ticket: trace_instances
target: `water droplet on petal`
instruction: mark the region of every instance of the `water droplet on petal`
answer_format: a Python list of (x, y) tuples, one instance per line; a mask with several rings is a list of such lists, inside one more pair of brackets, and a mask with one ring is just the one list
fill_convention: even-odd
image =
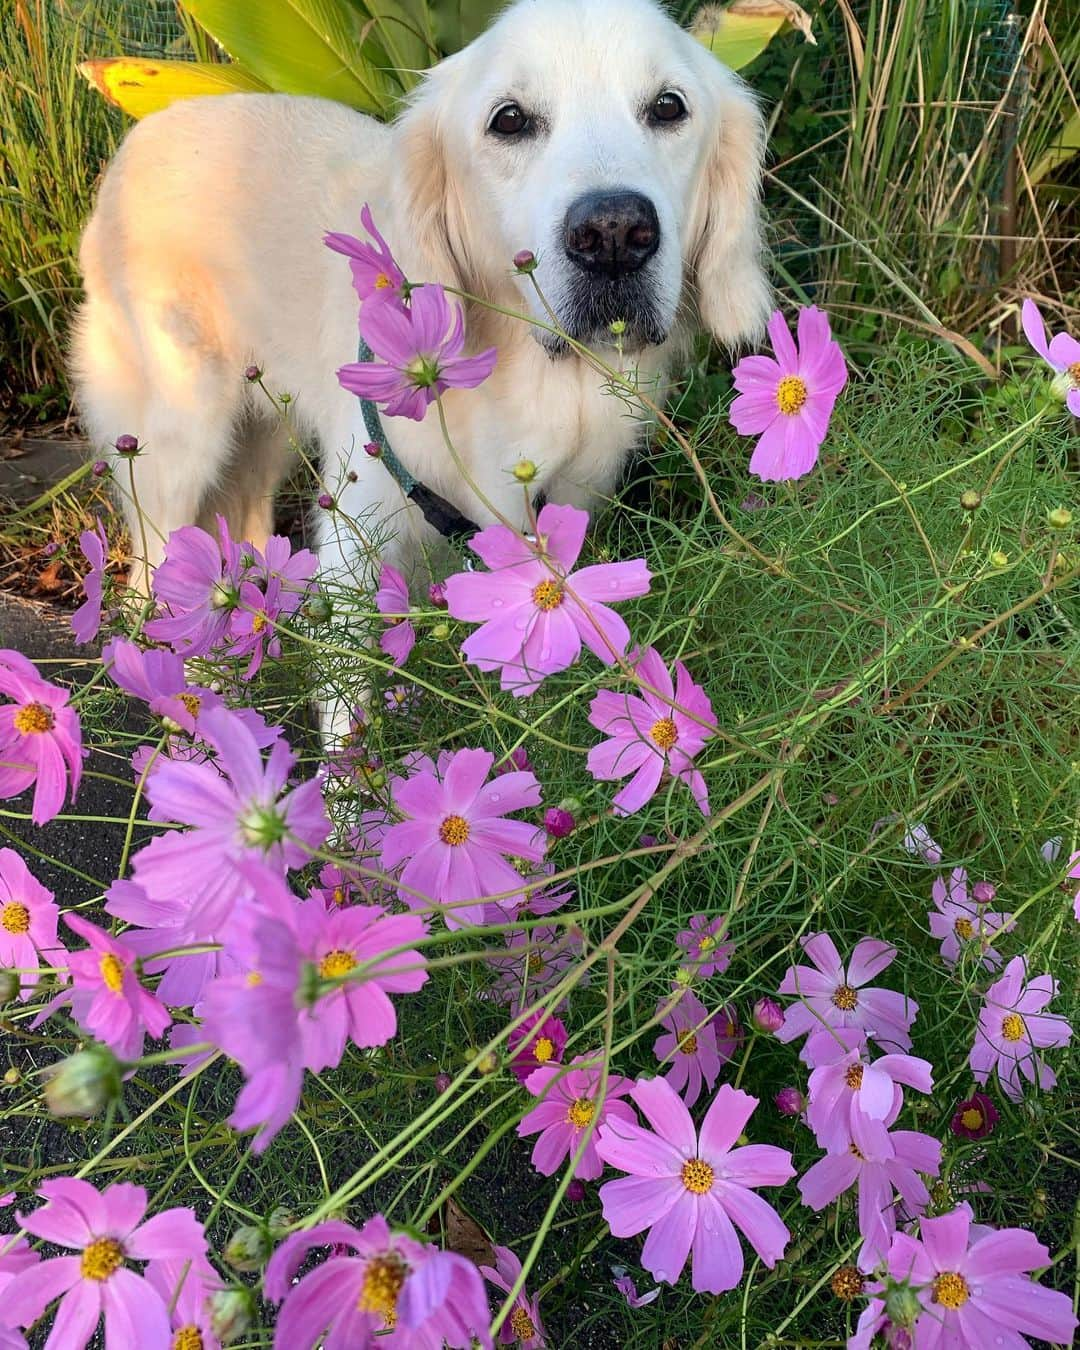
[(501, 794), (497, 792), (492, 792), (490, 795), (490, 801), (495, 804), (501, 800)]
[(504, 601), (499, 598), (495, 598), (492, 602), (492, 608), (499, 608), (503, 607)]

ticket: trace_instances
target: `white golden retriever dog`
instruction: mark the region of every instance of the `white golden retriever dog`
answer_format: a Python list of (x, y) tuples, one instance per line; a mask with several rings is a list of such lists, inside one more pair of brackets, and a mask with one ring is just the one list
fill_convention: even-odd
[[(106, 174), (80, 252), (87, 294), (74, 337), (73, 364), (86, 430), (102, 447), (129, 432), (146, 448), (132, 464), (152, 568), (171, 529), (224, 513), (235, 536), (262, 545), (271, 527), (273, 494), (287, 466), (287, 442), (264, 395), (243, 378), (246, 366), (259, 365), (271, 390), (291, 393), (295, 433), (319, 443), (323, 475), (347, 517), (381, 527), (383, 557), (407, 568), (436, 537), (380, 461), (366, 457), (359, 401), (337, 385), (336, 368), (357, 358), (357, 306), (346, 260), (322, 245), (324, 231), (357, 232), (365, 201), (410, 280), (440, 282), (537, 320), (549, 317), (511, 259), (526, 248), (540, 259), (536, 276), (563, 330), (662, 391), (693, 330), (703, 327), (729, 347), (759, 334), (770, 298), (762, 266), (758, 199), (764, 128), (745, 85), (649, 0), (518, 0), (483, 36), (427, 74), (403, 114), (391, 125), (315, 98), (255, 94), (191, 99), (149, 117), (131, 131)], [(444, 395), (448, 431), (471, 477), (499, 512), (521, 521), (524, 496), (511, 471), (523, 457), (538, 465), (537, 489), (551, 501), (588, 506), (611, 491), (644, 426), (567, 345), (548, 331), (470, 303), (465, 311), (469, 351), (497, 345), (498, 367), (482, 387)], [(455, 467), (433, 410), (423, 422), (388, 418), (383, 429), (407, 470), (472, 520), (488, 524), (493, 516)], [(321, 566), (371, 574), (355, 532), (324, 511), (318, 527)], [(609, 329), (624, 320), (620, 354)]]

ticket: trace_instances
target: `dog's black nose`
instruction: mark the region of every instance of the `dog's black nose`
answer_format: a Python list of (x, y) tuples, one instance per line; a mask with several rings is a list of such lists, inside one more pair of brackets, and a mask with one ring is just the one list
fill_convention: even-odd
[(656, 252), (660, 243), (660, 226), (655, 208), (649, 199), (635, 191), (597, 192), (585, 194), (572, 203), (567, 213), (564, 228), (565, 253), (577, 266), (590, 273), (604, 273), (611, 277), (619, 277), (639, 270)]

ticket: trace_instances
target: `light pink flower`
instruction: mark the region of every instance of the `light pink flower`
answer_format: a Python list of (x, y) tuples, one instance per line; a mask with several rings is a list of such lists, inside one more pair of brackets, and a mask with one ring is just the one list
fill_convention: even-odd
[(1058, 983), (1047, 973), (1027, 980), (1025, 957), (1017, 956), (1009, 962), (1002, 977), (987, 990), (969, 1060), (974, 1079), (984, 1086), (994, 1068), (1004, 1093), (1015, 1101), (1022, 1099), (1024, 1077), (1044, 1090), (1052, 1089), (1058, 1080), (1038, 1052), (1040, 1048), (1065, 1046), (1071, 1038), (1071, 1027), (1065, 1017), (1041, 1011), (1057, 993)]
[(391, 783), (394, 805), (407, 819), (390, 827), (382, 841), (380, 858), (384, 867), (393, 868), (404, 862), (399, 895), (412, 908), (439, 908), (449, 929), (484, 921), (484, 899), (521, 890), (521, 877), (505, 856), (540, 862), (548, 843), (544, 831), (531, 823), (505, 819), (507, 813), (540, 804), (541, 788), (532, 772), (516, 772), (488, 780), (495, 756), (481, 749), (461, 749), (451, 757), (441, 778), (425, 769)]
[(408, 309), (387, 303), (363, 303), (359, 320), (360, 334), (378, 361), (345, 364), (336, 373), (341, 386), (361, 398), (383, 404), (385, 415), (423, 419), (431, 403), (449, 388), (475, 388), (490, 375), (496, 363), (497, 351), (492, 347), (472, 357), (464, 356), (463, 310), (459, 304), (449, 305), (442, 286), (429, 284), (411, 290)]
[(400, 303), (405, 291), (405, 277), (384, 238), (375, 226), (369, 206), (365, 203), (361, 210), (361, 224), (374, 243), (364, 241), (343, 232), (328, 232), (324, 237), (324, 243), (330, 249), (349, 258), (354, 288), (361, 302), (374, 298)]
[(966, 869), (957, 866), (948, 879), (938, 876), (933, 882), (932, 897), (938, 912), (929, 914), (929, 932), (942, 940), (940, 953), (947, 965), (952, 966), (959, 960), (961, 951), (974, 944), (974, 949), (980, 953), (981, 965), (994, 972), (1002, 966), (1002, 956), (990, 945), (998, 931), (1009, 931), (1013, 926), (1012, 915), (989, 911), (968, 894)]
[(0, 694), (13, 701), (0, 705), (0, 800), (20, 795), (26, 788), (36, 783), (31, 812), (33, 824), (42, 825), (57, 816), (69, 787), (72, 800), (78, 790), (84, 754), (79, 717), (69, 705), (69, 692), (41, 679), (34, 664), (17, 651), (0, 648)]
[(656, 1301), (661, 1292), (659, 1285), (639, 1296), (633, 1278), (620, 1267), (613, 1267), (613, 1273), (619, 1269), (622, 1274), (616, 1274), (613, 1283), (617, 1291), (622, 1295), (630, 1309), (636, 1310), (649, 1305)]
[(0, 1234), (0, 1350), (27, 1350), (27, 1341), (17, 1329), (7, 1314), (6, 1291), (26, 1272), (40, 1261), (40, 1253), (31, 1249), (26, 1238), (12, 1238), (6, 1234)]
[[(1016, 1228), (996, 1230), (973, 1224), (969, 1208), (962, 1204), (948, 1214), (919, 1220), (919, 1238), (903, 1231), (894, 1235), (886, 1258), (889, 1282), (914, 1288), (922, 1307), (911, 1328), (915, 1350), (986, 1350), (990, 1347), (1019, 1350), (1028, 1345), (1026, 1336), (1064, 1346), (1071, 1344), (1078, 1324), (1069, 1295), (1034, 1283), (1028, 1272), (1051, 1265), (1050, 1252), (1028, 1231)], [(856, 1332), (847, 1342), (848, 1350), (869, 1350), (875, 1332), (886, 1319), (885, 1285), (880, 1283), (869, 1290), (876, 1294), (860, 1317)]]
[(89, 1182), (71, 1177), (45, 1181), (36, 1192), (47, 1203), (18, 1219), (29, 1232), (55, 1246), (72, 1249), (75, 1254), (53, 1257), (24, 1270), (4, 1292), (4, 1319), (28, 1328), (55, 1298), (61, 1297), (44, 1350), (80, 1350), (89, 1342), (104, 1314), (106, 1342), (111, 1346), (164, 1347), (171, 1341), (167, 1306), (158, 1291), (132, 1268), (131, 1262), (153, 1259), (198, 1260), (205, 1255), (206, 1243), (201, 1225), (190, 1208), (169, 1208), (144, 1221), (148, 1198), (144, 1188), (121, 1181), (99, 1193)]
[(99, 517), (95, 523), (95, 529), (82, 532), (80, 536), (80, 548), (90, 567), (83, 579), (84, 603), (72, 614), (70, 622), (76, 640), (80, 645), (91, 641), (97, 634), (101, 625), (104, 570), (108, 554), (108, 542), (102, 522)]
[(735, 947), (734, 942), (722, 940), (722, 935), (726, 932), (727, 916), (717, 916), (711, 919), (702, 913), (690, 918), (688, 929), (679, 933), (676, 939), (677, 944), (687, 952), (689, 960), (683, 968), (704, 979), (723, 972), (727, 969)]
[(244, 568), (240, 546), (231, 538), (225, 518), (218, 516), (218, 539), (196, 525), (184, 526), (171, 532), (166, 542), (164, 559), (152, 574), (153, 595), (164, 608), (162, 615), (149, 621), (143, 629), (148, 637), (167, 644), (184, 656), (200, 656), (223, 645), (231, 616), (239, 600), (240, 579)]
[(41, 978), (35, 968), (41, 965), (62, 966), (65, 962), (65, 950), (57, 935), (59, 912), (52, 893), (34, 877), (19, 854), (9, 848), (0, 848), (0, 968), (19, 970), (20, 996), (24, 1001), (30, 997)]
[(375, 603), (379, 613), (392, 620), (380, 638), (379, 644), (382, 651), (390, 657), (395, 667), (403, 665), (415, 644), (415, 630), (406, 617), (410, 610), (408, 587), (401, 573), (384, 562), (380, 570), (375, 598)]
[(533, 1166), (544, 1175), (551, 1176), (564, 1161), (574, 1156), (580, 1146), (584, 1131), (591, 1125), (593, 1130), (573, 1175), (582, 1180), (594, 1180), (601, 1175), (603, 1165), (597, 1152), (598, 1129), (610, 1118), (634, 1123), (636, 1119), (631, 1107), (621, 1099), (632, 1089), (631, 1080), (609, 1073), (601, 1100), (601, 1067), (587, 1056), (577, 1056), (570, 1067), (551, 1064), (536, 1069), (525, 1081), (526, 1089), (541, 1101), (518, 1123), (517, 1134), (523, 1138), (539, 1133), (532, 1155)]
[(1024, 332), (1034, 350), (1052, 369), (1065, 377), (1066, 383), (1065, 401), (1070, 413), (1080, 418), (1080, 342), (1065, 332), (1058, 333), (1048, 341), (1044, 322), (1036, 304), (1029, 298), (1024, 300), (1022, 307), (1022, 324)]
[(799, 478), (813, 467), (827, 432), (833, 406), (848, 377), (842, 350), (832, 338), (827, 315), (814, 306), (799, 310), (797, 347), (780, 310), (774, 312), (767, 325), (776, 359), (760, 355), (744, 357), (733, 370), (733, 381), (739, 393), (729, 412), (730, 422), (740, 435), (760, 435), (749, 465), (750, 472), (765, 481)]
[[(478, 1268), (462, 1256), (437, 1249), (401, 1233), (393, 1233), (382, 1215), (375, 1215), (358, 1230), (342, 1220), (331, 1220), (290, 1236), (277, 1248), (267, 1266), (264, 1286), (267, 1299), (281, 1305), (275, 1326), (275, 1350), (295, 1350), (320, 1344), (345, 1350), (406, 1350), (446, 1346), (466, 1350), (476, 1342), (483, 1350), (492, 1350), (487, 1302)], [(330, 1257), (295, 1281), (295, 1276), (314, 1248), (331, 1247)]]
[(78, 1024), (97, 1039), (111, 1048), (121, 1060), (135, 1060), (142, 1052), (145, 1035), (159, 1039), (171, 1024), (171, 1016), (157, 998), (142, 986), (136, 972), (137, 953), (76, 913), (65, 913), (64, 920), (67, 925), (90, 944), (89, 950), (69, 953), (67, 963), (71, 982), (47, 1006), (34, 1022), (35, 1027), (60, 1007), (69, 1005)]
[[(1067, 870), (1065, 874), (1065, 883), (1068, 890), (1073, 888), (1066, 885), (1069, 881), (1080, 882), (1080, 849), (1072, 853), (1068, 861)], [(1073, 910), (1075, 919), (1080, 923), (1080, 885), (1078, 885), (1073, 898)]]
[(893, 945), (867, 936), (858, 941), (846, 969), (829, 934), (819, 932), (799, 939), (814, 968), (799, 966), (788, 968), (778, 992), (801, 998), (785, 1010), (785, 1023), (776, 1034), (779, 1040), (786, 1043), (827, 1026), (856, 1026), (885, 1050), (910, 1050), (912, 1043), (909, 1030), (918, 1010), (918, 1003), (905, 995), (888, 989), (863, 986), (891, 964), (898, 952)]
[(463, 572), (447, 578), (444, 589), (451, 617), (483, 625), (462, 643), (462, 653), (482, 671), (501, 670), (501, 687), (521, 697), (533, 693), (546, 676), (566, 669), (580, 657), (582, 643), (607, 666), (624, 653), (631, 637), (625, 623), (609, 605), (648, 593), (651, 576), (644, 560), (597, 564), (574, 570), (584, 542), (589, 514), (576, 508), (549, 503), (539, 511), (535, 544), (502, 524), (491, 525), (474, 536), (469, 546), (487, 565), (489, 572)]
[[(529, 1296), (526, 1288), (522, 1286), (507, 1317), (500, 1328), (498, 1339), (500, 1345), (516, 1344), (517, 1350), (543, 1350), (547, 1346), (546, 1333), (539, 1313), (538, 1298)], [(480, 1274), (507, 1295), (522, 1272), (521, 1262), (510, 1249), (497, 1245), (492, 1248), (496, 1261), (496, 1267), (480, 1266)]]
[(185, 1260), (170, 1258), (150, 1261), (144, 1273), (146, 1281), (160, 1296), (169, 1310), (172, 1339), (169, 1343), (170, 1350), (219, 1350), (220, 1342), (212, 1328), (212, 1318), (209, 1300), (219, 1290), (225, 1287), (221, 1277), (203, 1256)]
[(795, 1175), (789, 1152), (767, 1144), (732, 1148), (758, 1103), (757, 1099), (724, 1083), (707, 1111), (698, 1136), (685, 1104), (663, 1079), (639, 1079), (630, 1095), (652, 1125), (652, 1132), (619, 1119), (608, 1121), (601, 1130), (597, 1150), (603, 1161), (631, 1175), (604, 1184), (599, 1191), (604, 1217), (615, 1237), (628, 1237), (650, 1228), (641, 1256), (642, 1265), (658, 1280), (675, 1284), (693, 1250), (692, 1287), (699, 1292), (721, 1293), (738, 1286), (743, 1274), (743, 1253), (735, 1228), (741, 1231), (770, 1270), (782, 1256), (791, 1235), (774, 1208), (756, 1194), (754, 1187), (781, 1185)]
[(515, 1077), (523, 1084), (536, 1069), (551, 1064), (560, 1064), (567, 1040), (566, 1027), (561, 1020), (540, 1009), (527, 1017), (508, 1034), (507, 1049), (510, 1057), (508, 1066)]
[(669, 1011), (661, 1020), (661, 1025), (667, 1029), (654, 1043), (654, 1053), (662, 1065), (671, 1065), (663, 1076), (670, 1086), (681, 1095), (687, 1107), (693, 1107), (700, 1096), (703, 1084), (711, 1091), (714, 1086), (722, 1064), (729, 1056), (718, 1054), (715, 1028), (708, 1010), (694, 994), (686, 990), (672, 1008), (670, 996), (659, 1001), (657, 1012), (668, 1006)]
[(708, 793), (703, 777), (694, 764), (694, 757), (716, 730), (716, 721), (710, 702), (703, 689), (693, 681), (682, 662), (675, 662), (677, 683), (674, 687), (667, 667), (655, 648), (648, 648), (634, 666), (638, 682), (633, 693), (601, 690), (591, 703), (589, 722), (609, 738), (588, 751), (587, 766), (594, 778), (604, 782), (633, 776), (612, 801), (615, 815), (628, 815), (641, 808), (658, 790), (665, 772), (686, 784), (704, 815), (709, 811)]
[[(514, 1004), (519, 1010), (548, 993), (557, 985), (571, 965), (580, 957), (583, 945), (580, 931), (572, 928), (561, 928), (550, 925), (540, 925), (527, 929), (514, 929), (505, 935), (506, 955), (489, 955), (485, 960), (501, 974), (483, 996), (498, 1002)], [(580, 988), (588, 983), (588, 971), (577, 982)]]

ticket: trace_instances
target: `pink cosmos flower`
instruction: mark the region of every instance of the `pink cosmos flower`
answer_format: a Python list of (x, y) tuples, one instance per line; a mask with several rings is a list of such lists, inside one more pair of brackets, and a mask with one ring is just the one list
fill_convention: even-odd
[(157, 998), (143, 987), (136, 973), (137, 953), (76, 913), (65, 913), (64, 918), (67, 925), (90, 944), (89, 950), (69, 953), (67, 962), (71, 983), (58, 994), (39, 1015), (34, 1024), (38, 1025), (60, 1007), (70, 1005), (75, 1021), (98, 1040), (110, 1047), (121, 1060), (135, 1060), (142, 1052), (145, 1035), (159, 1039), (172, 1022), (171, 1016)]
[(660, 1000), (657, 1012), (666, 1007), (670, 1009), (660, 1022), (668, 1030), (655, 1041), (654, 1052), (661, 1065), (671, 1063), (663, 1078), (681, 1096), (688, 1107), (693, 1107), (701, 1093), (703, 1083), (712, 1091), (722, 1064), (726, 1059), (717, 1052), (716, 1031), (706, 1006), (687, 989), (672, 1007), (670, 997)]
[(27, 1350), (27, 1341), (17, 1329), (7, 1314), (7, 1303), (5, 1291), (15, 1283), (27, 1271), (36, 1265), (40, 1259), (40, 1254), (32, 1249), (25, 1238), (11, 1238), (7, 1235), (0, 1235), (0, 1350)]
[[(1080, 849), (1072, 853), (1068, 861), (1068, 869), (1065, 874), (1066, 882), (1080, 880)], [(1080, 886), (1078, 886), (1073, 897), (1073, 910), (1075, 919), (1080, 923)], [(1066, 888), (1072, 890), (1071, 885)]]
[(743, 1275), (743, 1253), (735, 1228), (740, 1230), (769, 1269), (782, 1257), (790, 1235), (775, 1209), (754, 1192), (755, 1187), (781, 1185), (795, 1175), (789, 1152), (770, 1145), (733, 1147), (759, 1100), (724, 1083), (707, 1111), (698, 1136), (685, 1104), (663, 1079), (639, 1079), (629, 1094), (653, 1126), (652, 1131), (619, 1119), (604, 1123), (596, 1149), (603, 1161), (631, 1175), (604, 1184), (599, 1191), (604, 1216), (615, 1237), (628, 1237), (650, 1228), (641, 1256), (642, 1264), (657, 1280), (676, 1283), (693, 1249), (692, 1286), (697, 1291), (717, 1294), (737, 1287)]
[(744, 1041), (745, 1034), (739, 1022), (736, 1008), (731, 1003), (721, 1008), (713, 1015), (712, 1024), (716, 1037), (717, 1051), (723, 1064), (732, 1060)]
[(805, 1115), (820, 1147), (834, 1154), (854, 1144), (867, 1156), (887, 1156), (888, 1145), (884, 1120), (891, 1113), (895, 1115), (903, 1101), (902, 1083), (928, 1095), (933, 1089), (932, 1066), (927, 1060), (903, 1054), (888, 1054), (870, 1062), (863, 1033), (859, 1028), (833, 1028), (810, 1035), (801, 1057), (814, 1066), (809, 1078), (809, 1104)]
[[(475, 1343), (485, 1350), (492, 1350), (487, 1301), (478, 1268), (461, 1255), (437, 1250), (402, 1233), (393, 1233), (382, 1215), (375, 1215), (358, 1230), (344, 1221), (331, 1220), (291, 1235), (276, 1249), (267, 1266), (264, 1285), (266, 1298), (280, 1305), (273, 1342), (277, 1350), (291, 1350), (323, 1344), (331, 1348), (404, 1350), (444, 1346), (465, 1350)], [(312, 1249), (330, 1246), (331, 1257), (293, 1282)]]
[(943, 855), (940, 847), (931, 836), (926, 825), (920, 822), (910, 827), (906, 832), (902, 840), (902, 847), (912, 856), (919, 857), (925, 862), (932, 865), (938, 865), (941, 861)]
[(482, 671), (501, 670), (501, 687), (520, 697), (533, 693), (546, 676), (566, 669), (580, 657), (582, 643), (607, 666), (624, 653), (631, 637), (625, 623), (609, 605), (648, 593), (652, 575), (643, 560), (598, 564), (574, 571), (588, 527), (588, 512), (550, 502), (539, 511), (535, 544), (502, 524), (491, 525), (474, 536), (469, 545), (488, 567), (488, 572), (463, 572), (447, 578), (444, 589), (451, 617), (483, 625), (463, 642), (461, 652)]
[(971, 1097), (958, 1103), (950, 1122), (950, 1129), (955, 1136), (972, 1140), (978, 1140), (989, 1136), (993, 1131), (1000, 1118), (994, 1103), (986, 1094), (977, 1091), (972, 1093)]
[(935, 878), (932, 889), (932, 897), (938, 912), (929, 914), (930, 933), (942, 939), (941, 956), (950, 967), (958, 961), (961, 951), (974, 944), (974, 949), (980, 953), (981, 965), (994, 972), (1002, 966), (1002, 957), (990, 944), (998, 931), (1009, 931), (1013, 926), (1012, 915), (990, 912), (968, 894), (966, 869), (957, 866), (947, 881), (942, 877)]
[(705, 914), (697, 914), (690, 919), (688, 929), (679, 933), (676, 939), (677, 944), (687, 952), (689, 960), (684, 969), (702, 978), (709, 978), (716, 974), (721, 974), (727, 969), (735, 947), (734, 942), (722, 940), (722, 935), (726, 932), (727, 916), (720, 916), (710, 919)]
[(520, 890), (521, 876), (503, 855), (539, 862), (548, 844), (543, 830), (528, 822), (505, 819), (507, 813), (540, 804), (541, 789), (533, 773), (507, 773), (489, 782), (494, 755), (482, 749), (462, 749), (451, 756), (441, 778), (425, 769), (391, 783), (394, 806), (408, 818), (390, 828), (382, 841), (380, 858), (388, 869), (404, 862), (399, 893), (403, 902), (414, 908), (439, 907), (449, 929), (484, 921), (484, 898)]
[(384, 303), (362, 305), (359, 320), (360, 334), (378, 361), (345, 364), (336, 373), (341, 386), (359, 397), (383, 404), (385, 415), (422, 420), (430, 404), (448, 388), (473, 388), (483, 382), (493, 371), (498, 353), (492, 347), (472, 357), (464, 356), (463, 307), (449, 304), (442, 286), (432, 284), (415, 287), (410, 293), (408, 309)]
[(33, 824), (42, 825), (55, 817), (62, 807), (69, 784), (72, 801), (78, 789), (84, 755), (79, 717), (69, 706), (69, 692), (41, 679), (34, 664), (15, 650), (0, 649), (0, 693), (13, 701), (0, 706), (0, 800), (15, 797), (36, 782), (31, 814)]
[(921, 1175), (939, 1175), (942, 1149), (939, 1141), (924, 1133), (890, 1129), (899, 1114), (899, 1104), (894, 1104), (882, 1121), (888, 1133), (879, 1149), (865, 1154), (855, 1143), (827, 1154), (810, 1167), (797, 1182), (803, 1203), (817, 1212), (853, 1186), (857, 1186), (859, 1230), (863, 1240), (858, 1259), (859, 1269), (868, 1270), (884, 1257), (897, 1224), (897, 1208), (892, 1197), (898, 1191), (909, 1216), (923, 1213), (931, 1198)]
[(784, 1044), (826, 1026), (859, 1028), (884, 1049), (910, 1050), (912, 1044), (909, 1029), (918, 1011), (918, 1004), (906, 995), (878, 987), (863, 988), (867, 982), (890, 965), (898, 953), (894, 945), (866, 936), (856, 945), (846, 969), (829, 934), (817, 933), (799, 939), (814, 968), (799, 966), (788, 968), (778, 992), (799, 997), (801, 1001), (786, 1008), (784, 1024), (776, 1034)]
[(90, 641), (97, 635), (101, 625), (104, 571), (108, 552), (108, 542), (101, 519), (97, 518), (94, 529), (80, 533), (80, 548), (90, 567), (83, 579), (84, 603), (72, 614), (70, 622), (76, 640), (80, 645)]
[(750, 472), (765, 481), (799, 478), (813, 467), (827, 432), (833, 407), (848, 378), (842, 350), (832, 338), (827, 316), (815, 306), (799, 309), (797, 346), (779, 309), (773, 313), (767, 326), (776, 359), (759, 355), (744, 357), (733, 370), (733, 381), (739, 393), (728, 413), (733, 426), (740, 435), (760, 435), (749, 465)]
[(400, 302), (405, 293), (406, 279), (384, 238), (375, 226), (369, 206), (365, 204), (361, 211), (361, 224), (374, 243), (364, 241), (346, 233), (328, 232), (324, 237), (325, 246), (349, 258), (354, 288), (361, 302), (376, 298)]
[(1025, 957), (1017, 956), (1009, 962), (1002, 977), (987, 990), (969, 1060), (973, 1075), (980, 1085), (984, 1085), (995, 1067), (1000, 1085), (1010, 1099), (1017, 1101), (1024, 1095), (1022, 1079), (1026, 1078), (1045, 1091), (1054, 1088), (1056, 1076), (1038, 1053), (1039, 1048), (1063, 1046), (1070, 1042), (1071, 1028), (1066, 1018), (1042, 1011), (1057, 992), (1058, 982), (1047, 973), (1027, 980)]
[(35, 969), (40, 966), (62, 966), (65, 962), (65, 950), (57, 935), (59, 912), (52, 893), (32, 875), (20, 855), (10, 848), (0, 848), (0, 968), (19, 970), (20, 996), (24, 1001), (30, 997), (41, 978)]
[(1024, 332), (1034, 350), (1052, 369), (1065, 377), (1066, 392), (1065, 397), (1066, 406), (1074, 416), (1080, 417), (1080, 342), (1064, 331), (1047, 340), (1045, 324), (1037, 307), (1030, 298), (1024, 300), (1022, 307), (1022, 324)]
[(704, 815), (710, 810), (705, 782), (692, 760), (716, 730), (716, 721), (710, 702), (703, 689), (692, 680), (682, 661), (674, 663), (678, 681), (674, 688), (668, 668), (655, 648), (648, 648), (635, 665), (636, 693), (601, 690), (590, 704), (589, 723), (609, 737), (589, 751), (586, 762), (590, 773), (601, 782), (633, 777), (612, 801), (615, 815), (628, 815), (641, 808), (657, 792), (665, 772), (686, 784)]
[(121, 1181), (99, 1193), (88, 1181), (62, 1177), (43, 1183), (36, 1193), (47, 1202), (32, 1213), (18, 1216), (23, 1227), (50, 1244), (73, 1250), (75, 1254), (49, 1258), (22, 1272), (4, 1292), (4, 1319), (27, 1328), (36, 1321), (52, 1300), (62, 1294), (45, 1350), (81, 1350), (90, 1341), (104, 1313), (106, 1342), (111, 1346), (165, 1347), (171, 1342), (167, 1304), (154, 1286), (132, 1269), (131, 1262), (158, 1259), (194, 1261), (205, 1257), (206, 1243), (202, 1228), (191, 1208), (169, 1208), (144, 1221), (148, 1200), (146, 1189)]
[(203, 1256), (183, 1261), (174, 1258), (150, 1261), (144, 1273), (145, 1280), (159, 1295), (169, 1310), (172, 1339), (168, 1343), (170, 1350), (220, 1350), (220, 1341), (213, 1331), (209, 1300), (225, 1285), (218, 1273)]
[[(560, 982), (567, 970), (582, 954), (582, 938), (578, 930), (539, 925), (530, 929), (512, 930), (505, 935), (506, 955), (486, 957), (487, 963), (499, 972), (499, 977), (483, 995), (497, 1002), (514, 1004), (519, 1010), (547, 994)], [(588, 971), (578, 981), (578, 988), (588, 983)]]
[(567, 1032), (564, 1024), (559, 1018), (551, 1016), (541, 1008), (527, 1017), (508, 1034), (507, 1047), (510, 1056), (508, 1067), (517, 1079), (524, 1083), (536, 1069), (551, 1064), (560, 1064), (567, 1040)]
[(143, 629), (148, 637), (165, 643), (186, 657), (203, 655), (223, 645), (232, 613), (239, 600), (240, 577), (244, 569), (240, 546), (231, 538), (225, 518), (218, 516), (218, 540), (196, 525), (185, 526), (171, 532), (165, 546), (164, 559), (152, 575), (153, 594), (165, 611), (163, 616), (149, 621)]
[[(1049, 1266), (1051, 1253), (1028, 1231), (1016, 1228), (996, 1230), (973, 1224), (968, 1206), (962, 1204), (948, 1214), (920, 1220), (918, 1239), (906, 1232), (895, 1233), (886, 1258), (889, 1282), (904, 1284), (915, 1290), (922, 1309), (911, 1327), (915, 1349), (982, 1350), (999, 1346), (1009, 1350), (1021, 1350), (1030, 1343), (1024, 1337), (1070, 1346), (1078, 1324), (1069, 1295), (1036, 1284), (1028, 1272)], [(872, 1338), (885, 1315), (884, 1285), (880, 1285), (860, 1318), (856, 1332), (848, 1341), (848, 1350), (869, 1350)]]
[(395, 668), (403, 665), (415, 644), (415, 630), (407, 618), (410, 608), (408, 588), (403, 576), (394, 568), (384, 563), (380, 570), (375, 598), (375, 603), (379, 613), (399, 621), (391, 622), (380, 638), (379, 644), (382, 651), (390, 657)]
[(485, 910), (485, 923), (498, 924), (513, 922), (527, 916), (544, 917), (561, 909), (574, 898), (575, 893), (572, 888), (557, 889), (543, 883), (556, 872), (555, 864), (548, 862), (543, 862), (522, 876), (522, 891), (515, 896), (503, 898), (488, 905)]
[(652, 1304), (659, 1296), (661, 1291), (659, 1285), (639, 1296), (634, 1279), (621, 1267), (613, 1267), (613, 1274), (617, 1270), (623, 1272), (616, 1275), (613, 1281), (614, 1287), (623, 1297), (628, 1307), (633, 1311)]
[[(539, 1313), (538, 1298), (530, 1297), (524, 1285), (516, 1297), (509, 1315), (500, 1328), (498, 1339), (500, 1345), (517, 1344), (517, 1350), (543, 1350), (547, 1346), (546, 1333)], [(499, 1289), (508, 1294), (522, 1272), (521, 1262), (511, 1250), (502, 1246), (494, 1246), (492, 1250), (496, 1260), (496, 1267), (480, 1266), (480, 1274)]]
[[(153, 900), (183, 899), (188, 905), (193, 932), (220, 933), (236, 905), (249, 894), (247, 884), (232, 863), (245, 859), (261, 860), (279, 872), (305, 864), (309, 850), (323, 843), (330, 831), (319, 784), (313, 779), (287, 791), (287, 781), (297, 758), (284, 740), (276, 740), (264, 762), (254, 735), (242, 719), (221, 707), (201, 714), (201, 733), (216, 753), (216, 767), (208, 763), (165, 761), (150, 776), (145, 787), (151, 805), (150, 818), (156, 821), (176, 821), (192, 827), (189, 832), (171, 831), (156, 836), (131, 859), (134, 878)], [(193, 871), (192, 859), (197, 853), (200, 865)]]
[(539, 1134), (532, 1153), (532, 1163), (541, 1174), (551, 1176), (566, 1159), (573, 1158), (581, 1144), (584, 1130), (591, 1125), (593, 1131), (573, 1174), (582, 1181), (594, 1180), (602, 1174), (603, 1166), (597, 1150), (598, 1133), (604, 1122), (613, 1119), (636, 1123), (633, 1109), (621, 1099), (632, 1089), (631, 1080), (610, 1073), (601, 1098), (602, 1068), (587, 1056), (578, 1056), (572, 1062), (572, 1067), (550, 1064), (536, 1069), (525, 1082), (526, 1089), (541, 1101), (518, 1123), (517, 1132), (521, 1138)]

